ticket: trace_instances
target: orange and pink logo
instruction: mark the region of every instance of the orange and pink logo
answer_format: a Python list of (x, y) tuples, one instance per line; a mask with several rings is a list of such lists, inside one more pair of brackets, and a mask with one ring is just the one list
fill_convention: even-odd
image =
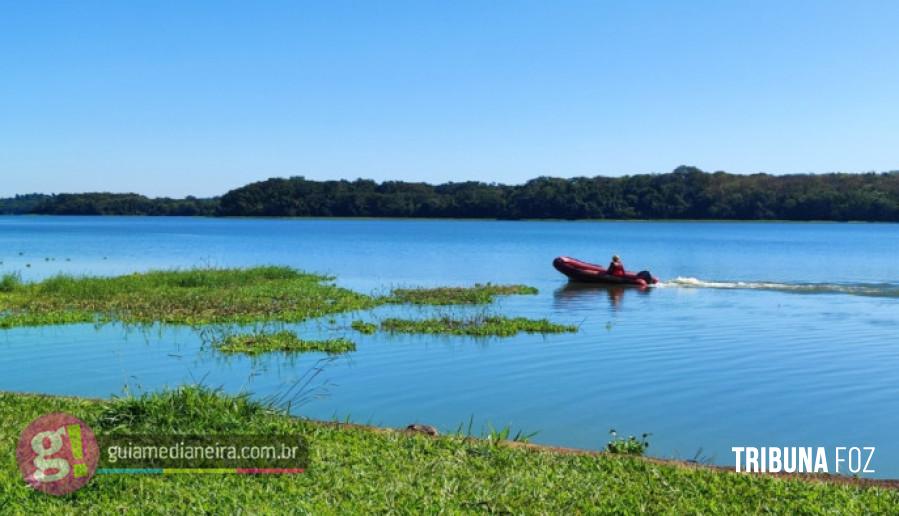
[(26, 482), (37, 490), (54, 495), (62, 495), (70, 493), (82, 487), (88, 483), (96, 471), (99, 458), (99, 449), (94, 433), (84, 422), (66, 413), (51, 413), (43, 416), (33, 421), (21, 434), (16, 451), (17, 462)]

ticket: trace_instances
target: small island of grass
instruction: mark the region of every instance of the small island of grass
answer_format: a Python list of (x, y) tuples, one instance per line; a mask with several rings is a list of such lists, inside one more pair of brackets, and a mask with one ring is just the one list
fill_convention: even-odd
[(474, 336), (478, 337), (497, 336), (505, 337), (517, 335), (522, 332), (547, 334), (556, 333), (577, 332), (577, 326), (559, 324), (551, 322), (546, 319), (530, 319), (522, 317), (511, 318), (502, 316), (477, 316), (465, 318), (444, 317), (419, 320), (413, 320), (394, 318), (385, 319), (380, 325), (381, 330), (395, 333), (438, 334)]
[(356, 320), (351, 323), (351, 328), (361, 333), (366, 334), (374, 334), (377, 330), (377, 325), (360, 320)]
[(320, 340), (309, 340), (301, 339), (294, 333), (290, 331), (282, 331), (274, 333), (255, 333), (231, 335), (213, 345), (220, 351), (226, 353), (239, 353), (251, 355), (255, 355), (272, 352), (290, 352), (294, 353), (313, 352), (324, 352), (330, 354), (338, 354), (355, 351), (356, 347), (355, 343), (345, 338), (339, 338)]
[(386, 303), (428, 305), (479, 304), (489, 303), (498, 295), (535, 294), (537, 289), (523, 285), (476, 285), (472, 287), (455, 287), (396, 289), (388, 296), (369, 296), (331, 284), (332, 277), (308, 273), (281, 266), (258, 266), (249, 268), (203, 268), (179, 270), (161, 270), (110, 277), (58, 275), (36, 282), (23, 282), (17, 274), (10, 273), (0, 276), (0, 328), (78, 323), (100, 323), (117, 322), (142, 324), (159, 323), (197, 326), (216, 323), (297, 322), (343, 312), (369, 309)]
[(298, 322), (331, 314), (374, 307), (385, 301), (335, 286), (327, 276), (305, 273), (288, 267), (262, 266), (249, 268), (209, 268), (182, 270), (153, 271), (112, 277), (58, 275), (39, 282), (21, 282), (16, 275), (7, 275), (0, 279), (0, 328), (90, 322), (161, 323), (195, 325), (218, 323), (250, 323), (264, 321)]
[(495, 285), (489, 284), (477, 284), (472, 287), (446, 287), (402, 289), (393, 289), (390, 302), (424, 305), (484, 304), (492, 302), (497, 296), (510, 295), (533, 295), (539, 293), (536, 288), (520, 284), (510, 285)]

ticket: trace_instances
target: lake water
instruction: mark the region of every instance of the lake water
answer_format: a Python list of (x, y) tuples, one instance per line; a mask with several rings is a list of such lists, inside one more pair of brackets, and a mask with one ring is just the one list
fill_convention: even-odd
[[(187, 327), (141, 329), (85, 325), (0, 330), (0, 389), (105, 397), (200, 381), (232, 392), (249, 391), (262, 398), (284, 392), (318, 364), (324, 369), (313, 381), (315, 397), (292, 409), (300, 415), (397, 427), (420, 421), (450, 432), (472, 421), (475, 434), (491, 426), (536, 433), (533, 442), (597, 449), (604, 447), (611, 427), (623, 434), (651, 433), (649, 454), (734, 465), (730, 446), (877, 446), (872, 466), (880, 477), (899, 477), (899, 280), (899, 225), (840, 224), (624, 222), (520, 222), (397, 220), (286, 220), (170, 218), (0, 217), (0, 272), (19, 271), (25, 279), (39, 279), (59, 272), (113, 275), (156, 268), (280, 264), (335, 275), (340, 285), (367, 293), (397, 286), (523, 283), (540, 288), (540, 295), (505, 297), (486, 310), (581, 325), (577, 334), (485, 339), (459, 337), (360, 335), (347, 328), (356, 313), (297, 326), (304, 334), (347, 336), (357, 342), (357, 352), (322, 364), (322, 355), (225, 357), (209, 349), (198, 334)], [(664, 282), (645, 292), (631, 289), (573, 288), (550, 265), (555, 256), (564, 254), (603, 264), (616, 252), (631, 270), (649, 269)], [(422, 316), (453, 309), (384, 307), (362, 317), (372, 320), (391, 314)]]

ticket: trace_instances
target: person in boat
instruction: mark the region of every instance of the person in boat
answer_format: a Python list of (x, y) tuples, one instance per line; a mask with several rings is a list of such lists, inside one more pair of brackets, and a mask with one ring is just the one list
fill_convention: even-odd
[(612, 261), (609, 265), (607, 272), (608, 274), (616, 276), (625, 276), (625, 269), (621, 260), (617, 254), (612, 257)]

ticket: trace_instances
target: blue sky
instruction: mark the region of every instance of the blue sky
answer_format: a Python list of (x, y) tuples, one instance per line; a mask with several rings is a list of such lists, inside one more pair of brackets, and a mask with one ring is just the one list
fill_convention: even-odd
[(214, 195), (245, 183), (274, 176), (304, 175), (316, 179), (363, 177), (430, 181), (477, 180), (517, 183), (536, 176), (612, 175), (668, 171), (681, 164), (742, 173), (762, 171), (777, 173), (888, 170), (899, 168), (899, 2), (673, 2), (385, 1), (261, 2), (32, 2), (0, 0), (0, 195), (38, 191), (132, 191), (153, 195)]

